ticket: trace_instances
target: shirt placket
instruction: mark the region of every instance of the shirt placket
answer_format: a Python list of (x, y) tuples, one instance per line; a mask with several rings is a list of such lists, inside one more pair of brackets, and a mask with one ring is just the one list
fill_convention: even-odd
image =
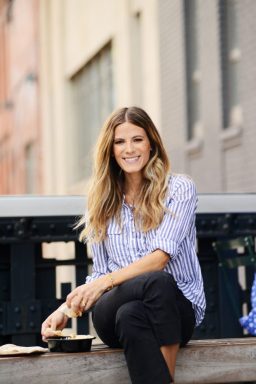
[(127, 240), (127, 246), (129, 250), (129, 255), (130, 259), (129, 262), (133, 262), (137, 259), (136, 254), (137, 256), (137, 243), (136, 236), (137, 238), (135, 223), (134, 221), (133, 208), (127, 205), (126, 204), (127, 222), (126, 230)]

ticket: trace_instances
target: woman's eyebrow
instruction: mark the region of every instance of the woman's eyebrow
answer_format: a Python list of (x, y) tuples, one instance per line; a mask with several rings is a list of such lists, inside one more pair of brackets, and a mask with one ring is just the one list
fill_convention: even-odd
[[(142, 135), (135, 135), (131, 137), (131, 139), (138, 138), (144, 138), (144, 136)], [(114, 140), (124, 140), (127, 138), (119, 137), (115, 137)]]

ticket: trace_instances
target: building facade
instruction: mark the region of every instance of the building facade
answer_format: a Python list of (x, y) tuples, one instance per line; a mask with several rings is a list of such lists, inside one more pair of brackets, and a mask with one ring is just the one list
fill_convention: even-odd
[(111, 111), (119, 106), (137, 104), (145, 107), (160, 126), (160, 89), (157, 8), (159, 3), (154, 0), (144, 1), (95, 0), (55, 1), (42, 0), (40, 4), (41, 14), (41, 90), (42, 122), (44, 138), (44, 146), (50, 149), (44, 164), (46, 193), (83, 193), (84, 183), (90, 173), (92, 149), (102, 124)]
[(40, 193), (42, 189), (42, 169), (41, 165), (42, 151), (39, 118), (38, 68), (38, 23), (39, 9), (37, 0), (24, 0), (14, 1), (0, 0), (0, 176), (0, 194), (13, 194)]
[(174, 169), (191, 174), (195, 180), (200, 192), (256, 192), (255, 156), (256, 134), (255, 124), (256, 120), (255, 98), (256, 70), (255, 42), (253, 38), (255, 31), (256, 2), (252, 0), (199, 0), (171, 1), (159, 1), (160, 55), (161, 120), (163, 132), (172, 161)]
[(254, 149), (256, 143), (255, 79), (256, 75), (255, 30), (256, 2), (252, 0), (111, 0), (107, 2), (100, 0), (51, 1), (43, 0), (41, 4), (41, 77), (42, 123), (45, 140), (44, 145), (50, 149), (44, 163), (46, 191), (50, 193), (83, 193), (84, 183), (90, 172), (92, 154), (91, 150), (103, 121), (111, 110), (123, 105), (138, 105), (146, 109), (158, 126), (168, 150), (174, 171), (188, 173), (195, 179), (199, 192), (256, 192), (255, 158)]
[(189, 173), (195, 179), (199, 192), (256, 192), (256, 174), (254, 170), (256, 137), (255, 80), (256, 76), (255, 31), (256, 2), (252, 0), (33, 0), (0, 0), (0, 193), (34, 193), (61, 194), (84, 193), (91, 167), (92, 149), (103, 121), (112, 110), (121, 106), (137, 105), (146, 109), (158, 127), (170, 156), (173, 172)]

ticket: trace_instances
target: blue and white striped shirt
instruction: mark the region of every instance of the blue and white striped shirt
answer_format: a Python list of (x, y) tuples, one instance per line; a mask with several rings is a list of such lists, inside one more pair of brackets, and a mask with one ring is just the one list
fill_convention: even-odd
[(89, 282), (107, 273), (112, 272), (124, 267), (159, 248), (170, 255), (170, 260), (166, 266), (165, 271), (173, 275), (179, 288), (183, 293), (191, 302), (195, 311), (196, 325), (199, 325), (204, 316), (205, 308), (205, 298), (202, 275), (195, 247), (196, 239), (195, 216), (195, 212), (197, 204), (197, 198), (195, 186), (193, 182), (188, 176), (172, 174), (169, 180), (166, 204), (168, 211), (165, 212), (163, 220), (158, 227), (145, 233), (137, 229), (135, 226), (132, 209), (129, 205), (123, 202), (121, 213), (122, 229), (118, 224), (115, 219), (111, 220), (107, 228), (107, 236), (104, 241), (92, 244), (91, 249), (93, 257), (93, 266), (92, 275), (87, 277), (86, 282)]

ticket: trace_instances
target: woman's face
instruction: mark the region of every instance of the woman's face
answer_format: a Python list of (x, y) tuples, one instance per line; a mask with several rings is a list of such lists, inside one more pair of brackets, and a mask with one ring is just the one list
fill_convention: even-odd
[(116, 127), (114, 136), (113, 151), (114, 156), (117, 163), (120, 167), (125, 173), (130, 174), (141, 173), (142, 170), (148, 162), (150, 157), (150, 150), (151, 148), (149, 139), (145, 130), (144, 129), (129, 122), (126, 122)]

